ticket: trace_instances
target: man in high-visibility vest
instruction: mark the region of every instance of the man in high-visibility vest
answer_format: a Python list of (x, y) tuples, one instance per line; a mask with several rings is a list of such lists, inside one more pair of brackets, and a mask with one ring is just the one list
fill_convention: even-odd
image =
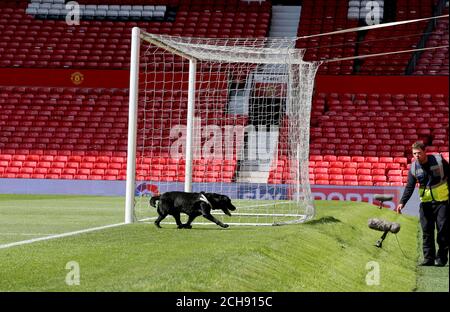
[[(425, 154), (425, 146), (422, 142), (417, 142), (412, 145), (412, 152), (415, 160), (411, 165), (406, 186), (402, 197), (396, 210), (399, 214), (402, 210), (414, 191), (415, 186), (417, 182), (419, 183), (420, 211), (420, 219), (423, 235), (423, 253), (424, 259), (421, 265), (426, 266), (445, 266), (448, 260), (449, 244), (448, 218), (449, 202), (449, 182), (450, 168), (449, 164), (440, 154), (432, 155)], [(438, 245), (438, 250), (436, 253), (435, 242), (435, 228), (437, 232), (436, 240)]]

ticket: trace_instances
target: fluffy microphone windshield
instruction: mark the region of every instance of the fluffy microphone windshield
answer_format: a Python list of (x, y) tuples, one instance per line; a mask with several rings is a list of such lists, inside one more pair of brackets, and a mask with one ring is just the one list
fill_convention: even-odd
[(391, 222), (380, 219), (370, 219), (369, 218), (368, 223), (369, 228), (380, 231), (387, 232), (398, 233), (400, 230), (400, 224), (398, 223)]

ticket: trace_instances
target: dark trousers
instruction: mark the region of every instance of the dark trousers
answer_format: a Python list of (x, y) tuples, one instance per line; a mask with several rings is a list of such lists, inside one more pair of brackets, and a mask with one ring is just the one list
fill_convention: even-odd
[[(449, 205), (448, 200), (444, 202), (438, 202), (434, 203), (430, 202), (420, 203), (420, 219), (423, 235), (423, 249), (424, 259), (433, 261), (436, 257), (440, 259), (445, 263), (448, 261), (449, 242), (448, 221), (448, 213)], [(435, 240), (435, 228), (437, 231), (437, 235), (436, 240), (439, 248), (436, 255)]]

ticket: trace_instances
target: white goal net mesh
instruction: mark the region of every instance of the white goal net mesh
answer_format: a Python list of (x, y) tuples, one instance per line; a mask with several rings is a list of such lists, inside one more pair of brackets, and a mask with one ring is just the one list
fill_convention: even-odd
[[(185, 191), (186, 178), (185, 173), (189, 169), (193, 193), (201, 191), (229, 195), (237, 209), (231, 218), (213, 209), (213, 214), (224, 223), (234, 224), (272, 225), (304, 222), (314, 216), (314, 207), (310, 189), (308, 164), (309, 150), (309, 133), (311, 102), (315, 75), (319, 64), (302, 61), (304, 50), (294, 49), (295, 42), (291, 39), (211, 39), (174, 37), (140, 32), (139, 78), (136, 167), (136, 184), (134, 216), (136, 220), (150, 220), (156, 216), (156, 209), (148, 207), (149, 196), (170, 191)], [(192, 93), (193, 115), (191, 122), (192, 128), (188, 126), (188, 109), (189, 87)], [(192, 147), (188, 156), (186, 138), (191, 128)], [(199, 216), (193, 224), (214, 224)], [(190, 66), (195, 66), (194, 76), (189, 79)], [(169, 216), (161, 224), (174, 222), (173, 218)]]

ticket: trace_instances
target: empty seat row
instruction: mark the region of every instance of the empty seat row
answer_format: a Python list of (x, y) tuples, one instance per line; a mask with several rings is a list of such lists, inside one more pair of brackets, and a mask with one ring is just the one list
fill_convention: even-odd
[[(69, 156), (61, 155), (57, 156), (49, 155), (37, 155), (31, 154), (25, 155), (13, 154), (15, 155), (4, 154), (0, 154), (0, 178), (24, 178), (77, 179), (96, 180), (100, 179), (107, 180), (120, 180), (125, 178), (126, 174), (126, 157), (92, 156)], [(137, 179), (151, 179), (155, 181), (167, 181), (172, 178), (177, 181), (184, 181), (184, 171), (185, 165), (181, 165), (174, 161), (172, 165), (162, 162), (160, 158), (156, 158), (153, 165), (145, 164), (141, 164), (142, 159), (137, 159)], [(214, 165), (207, 166), (198, 164), (198, 162), (194, 162), (193, 169), (193, 177), (206, 182), (231, 182), (235, 173), (236, 162), (228, 161), (228, 165), (224, 166)], [(164, 157), (165, 162), (169, 161)]]
[[(166, 12), (162, 11), (141, 11), (135, 10), (131, 11), (127, 10), (122, 10), (118, 11), (112, 10), (104, 10), (96, 9), (98, 10), (83, 9), (78, 12), (80, 18), (109, 18), (114, 19), (118, 18), (131, 19), (141, 19), (145, 20), (155, 18), (164, 18)], [(64, 19), (72, 12), (66, 9), (57, 9), (35, 8), (28, 8), (26, 11), (27, 14), (39, 17), (59, 18)]]
[(447, 19), (439, 19), (437, 21), (436, 28), (433, 30), (433, 34), (429, 36), (426, 46), (427, 48), (434, 47), (446, 47), (438, 49), (426, 51), (422, 53), (415, 67), (413, 74), (418, 75), (448, 75), (449, 71), (449, 60), (448, 45), (449, 31), (448, 29), (449, 23)]
[[(242, 37), (266, 37), (270, 20), (270, 7), (266, 3), (246, 5), (238, 1), (230, 1), (229, 7), (235, 6), (234, 10), (204, 12), (204, 10), (198, 11), (192, 11), (191, 4), (197, 5), (195, 1), (189, 1), (187, 7), (179, 7), (176, 16), (171, 22), (140, 22), (82, 21), (80, 26), (68, 26), (64, 21), (41, 19), (37, 19), (25, 14), (25, 10), (11, 3), (8, 11), (0, 15), (0, 67), (75, 68), (87, 68), (91, 69), (102, 68), (120, 69), (130, 67), (128, 58), (131, 30), (132, 26), (138, 26), (150, 32), (193, 37), (200, 36), (219, 38)], [(102, 9), (103, 13), (125, 17), (134, 14), (149, 15), (164, 14), (165, 10), (159, 10), (174, 4), (169, 1), (153, 1), (152, 5), (148, 5), (148, 1), (121, 1), (121, 3), (111, 2), (95, 2), (89, 3), (81, 2), (82, 10), (97, 14), (95, 10)], [(65, 12), (49, 12), (53, 10), (66, 10), (60, 6), (64, 3), (44, 2), (31, 2), (28, 13), (38, 13), (37, 10), (45, 10), (45, 14), (61, 14), (65, 16)], [(155, 61), (155, 69), (164, 70), (179, 70), (183, 68), (182, 64), (171, 64), (170, 61), (164, 62)], [(217, 3), (225, 4), (225, 2), (217, 1), (208, 4), (213, 6)], [(80, 50), (89, 51), (81, 54)], [(123, 9), (118, 11), (110, 9)], [(253, 8), (248, 10), (244, 8)]]
[[(91, 4), (87, 5), (83, 4), (78, 4), (78, 6), (70, 5), (67, 7), (73, 8), (77, 8), (83, 10), (104, 10), (119, 11), (123, 10), (132, 11), (166, 11), (166, 6), (164, 5), (106, 5), (101, 5)], [(52, 2), (31, 2), (28, 6), (28, 8), (33, 8), (40, 9), (38, 8), (51, 9), (65, 9), (66, 5), (64, 1), (62, 2), (56, 2), (58, 3)]]

